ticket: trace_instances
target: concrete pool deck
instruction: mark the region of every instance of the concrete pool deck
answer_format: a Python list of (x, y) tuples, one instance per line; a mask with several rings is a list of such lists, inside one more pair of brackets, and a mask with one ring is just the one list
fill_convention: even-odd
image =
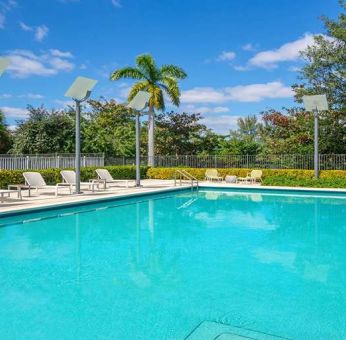
[[(185, 189), (191, 187), (190, 182), (183, 182), (181, 187), (178, 182), (176, 187), (173, 180), (161, 180), (147, 179), (141, 181), (142, 187), (140, 188), (131, 187), (134, 182), (130, 181), (130, 187), (120, 186), (115, 186), (102, 190), (97, 190), (93, 192), (89, 190), (83, 190), (83, 194), (77, 195), (69, 194), (68, 188), (61, 189), (58, 197), (54, 197), (54, 190), (39, 190), (39, 193), (32, 189), (31, 197), (28, 197), (28, 191), (22, 190), (23, 199), (18, 201), (16, 192), (13, 193), (10, 198), (6, 197), (3, 203), (0, 203), (0, 215), (14, 214), (37, 209), (69, 205), (70, 204), (96, 202), (109, 199), (128, 197), (145, 194), (166, 192), (168, 191)], [(200, 181), (199, 188), (257, 189), (266, 190), (286, 190), (303, 192), (345, 193), (346, 198), (346, 189), (303, 188), (270, 186), (262, 186), (259, 184), (247, 184), (241, 183), (233, 184), (222, 182), (212, 182)]]

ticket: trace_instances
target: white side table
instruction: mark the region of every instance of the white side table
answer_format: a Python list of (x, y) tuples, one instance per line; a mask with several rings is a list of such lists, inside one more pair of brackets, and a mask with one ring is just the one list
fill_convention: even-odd
[(229, 175), (228, 174), (225, 178), (225, 182), (228, 183), (237, 183), (237, 176)]

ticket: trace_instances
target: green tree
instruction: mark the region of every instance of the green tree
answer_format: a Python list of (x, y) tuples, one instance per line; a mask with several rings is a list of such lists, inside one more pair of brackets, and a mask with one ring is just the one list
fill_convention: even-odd
[(158, 154), (163, 155), (187, 155), (205, 153), (214, 153), (215, 146), (218, 145), (214, 134), (203, 124), (200, 121), (202, 117), (199, 113), (184, 113), (169, 112), (157, 115), (156, 120), (156, 146)]
[(28, 109), (29, 115), (27, 120), (20, 121), (14, 135), (14, 142), (10, 153), (19, 154), (34, 154), (60, 152), (65, 152), (67, 153), (74, 152), (74, 138), (75, 134), (74, 113), (73, 111), (59, 111), (55, 110), (49, 111), (45, 108), (43, 106), (36, 108), (29, 106)]
[(2, 154), (7, 153), (11, 146), (12, 142), (12, 137), (10, 132), (5, 122), (5, 117), (2, 111), (0, 109), (0, 154)]
[(136, 67), (125, 67), (114, 71), (111, 76), (111, 80), (117, 80), (125, 78), (133, 79), (137, 81), (132, 87), (127, 100), (132, 100), (139, 91), (147, 91), (152, 95), (149, 101), (148, 124), (148, 165), (154, 165), (154, 141), (155, 137), (154, 133), (155, 125), (154, 119), (155, 113), (155, 109), (163, 111), (165, 110), (164, 92), (175, 106), (179, 106), (180, 102), (180, 90), (178, 84), (178, 80), (186, 78), (186, 74), (182, 68), (174, 65), (164, 65), (160, 67), (157, 66), (152, 56), (148, 54), (137, 56), (136, 61)]
[(220, 154), (226, 154), (251, 155), (258, 154), (261, 150), (261, 145), (259, 137), (259, 131), (260, 125), (257, 120), (257, 117), (254, 115), (238, 119), (237, 124), (238, 125), (237, 129), (230, 132), (229, 138), (226, 138), (220, 142)]
[[(301, 108), (291, 108), (285, 109), (281, 112), (274, 110), (269, 110), (262, 112), (262, 123), (259, 130), (263, 146), (263, 153), (270, 154), (313, 154), (313, 117), (312, 113), (306, 111)], [(346, 153), (346, 122), (344, 113), (334, 111), (327, 111), (320, 114), (320, 127), (319, 131), (320, 137), (319, 149), (321, 154), (338, 153)]]
[(88, 114), (88, 118), (89, 122), (84, 129), (83, 148), (84, 152), (91, 152), (95, 153), (102, 152), (108, 157), (121, 156), (133, 156), (135, 153), (135, 127), (134, 114), (128, 109), (122, 105), (117, 104), (114, 100), (108, 101), (104, 100), (102, 101), (90, 100), (89, 103), (91, 110)]
[(340, 1), (342, 12), (336, 21), (325, 17), (323, 19), (326, 29), (328, 35), (320, 35), (315, 37), (314, 44), (310, 46), (304, 51), (302, 51), (302, 55), (306, 62), (305, 66), (302, 68), (300, 76), (301, 84), (295, 84), (293, 88), (296, 94), (296, 98), (299, 102), (304, 94), (327, 94), (329, 103), (332, 109), (346, 111), (346, 14), (345, 16), (346, 4), (344, 1)]

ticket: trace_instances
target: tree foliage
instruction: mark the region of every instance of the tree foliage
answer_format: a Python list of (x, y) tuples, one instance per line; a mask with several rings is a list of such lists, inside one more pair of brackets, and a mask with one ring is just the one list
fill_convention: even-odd
[(164, 155), (184, 155), (206, 153), (214, 153), (217, 146), (217, 141), (216, 134), (212, 133), (205, 125), (201, 123), (201, 115), (197, 113), (182, 113), (170, 112), (157, 115), (157, 134), (156, 138), (157, 148), (157, 154)]
[(261, 142), (259, 136), (259, 130), (261, 125), (258, 121), (257, 117), (254, 115), (238, 119), (237, 124), (238, 126), (236, 130), (231, 130), (229, 137), (225, 139), (220, 141), (220, 154), (234, 154), (243, 155), (245, 154), (252, 155), (260, 153), (262, 147)]
[[(309, 154), (313, 153), (313, 114), (300, 108), (284, 109), (282, 112), (274, 110), (269, 110), (262, 112), (262, 124), (260, 124), (260, 137), (262, 142), (263, 148), (262, 152), (266, 154)], [(320, 139), (319, 144), (319, 150), (321, 154), (338, 153), (346, 153), (346, 124), (345, 115), (337, 111), (329, 111), (321, 113), (319, 120), (319, 135)]]
[(164, 65), (160, 67), (157, 66), (152, 56), (148, 54), (140, 55), (136, 58), (136, 67), (126, 67), (115, 70), (111, 76), (111, 80), (128, 79), (138, 80), (132, 87), (128, 97), (128, 101), (131, 101), (139, 91), (146, 91), (150, 93), (151, 97), (149, 103), (150, 107), (163, 111), (165, 108), (164, 93), (169, 97), (171, 101), (175, 106), (179, 106), (180, 102), (180, 90), (178, 84), (178, 80), (186, 78), (187, 75), (183, 69), (174, 65)]
[(5, 123), (5, 117), (2, 111), (0, 109), (0, 154), (4, 154), (8, 152), (12, 144), (12, 137), (10, 132), (6, 124)]
[(345, 16), (346, 5), (344, 1), (340, 1), (342, 11), (336, 21), (325, 17), (323, 19), (326, 29), (327, 35), (320, 35), (315, 37), (315, 42), (304, 51), (302, 51), (302, 55), (306, 62), (305, 66), (302, 68), (300, 76), (301, 84), (297, 84), (293, 86), (298, 101), (301, 101), (302, 96), (306, 94), (327, 94), (328, 100), (332, 109), (346, 111), (346, 14)]
[(14, 135), (14, 142), (10, 153), (19, 154), (54, 153), (55, 152), (59, 152), (70, 153), (74, 151), (74, 111), (61, 111), (55, 110), (49, 111), (42, 106), (35, 108), (29, 105), (28, 110), (28, 119), (20, 121)]
[(126, 156), (133, 156), (135, 152), (135, 115), (127, 108), (122, 105), (117, 104), (114, 100), (108, 101), (103, 100), (101, 101), (92, 100), (88, 102), (92, 110), (88, 115), (88, 121), (83, 132), (83, 148), (84, 152), (94, 153), (103, 152), (107, 156), (113, 156), (117, 155)]

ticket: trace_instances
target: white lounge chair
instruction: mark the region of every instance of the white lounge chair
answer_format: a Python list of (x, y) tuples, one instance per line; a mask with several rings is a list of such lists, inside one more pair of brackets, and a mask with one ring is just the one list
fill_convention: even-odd
[(207, 169), (205, 173), (205, 179), (208, 181), (214, 181), (214, 180), (218, 181), (222, 181), (223, 179), (223, 177), (221, 176), (219, 176), (217, 169)]
[[(64, 184), (69, 186), (70, 192), (71, 194), (72, 192), (72, 188), (76, 186), (76, 175), (75, 171), (71, 170), (61, 170), (60, 173), (64, 181)], [(96, 185), (98, 189), (99, 187), (99, 182), (96, 180), (92, 180), (89, 182), (80, 182), (80, 185), (83, 186), (88, 186), (89, 191), (90, 189), (90, 187), (93, 193)]]
[(262, 182), (262, 174), (263, 174), (262, 170), (253, 170), (249, 173), (248, 173), (246, 177), (241, 177), (237, 178), (238, 183), (239, 182), (243, 182), (247, 183), (249, 182), (252, 184), (256, 183), (258, 180), (258, 182)]
[(62, 186), (66, 186), (66, 184), (62, 183), (58, 183), (55, 185), (47, 185), (44, 179), (40, 173), (36, 172), (24, 172), (23, 175), (25, 180), (25, 184), (28, 188), (30, 193), (31, 188), (32, 189), (36, 189), (36, 193), (40, 189), (54, 189), (55, 193), (55, 196), (59, 195), (58, 194), (58, 188)]
[(108, 184), (125, 183), (125, 184), (128, 189), (129, 185), (129, 180), (119, 180), (113, 179), (113, 178), (107, 169), (96, 169), (96, 172), (99, 179), (105, 182), (106, 186)]

